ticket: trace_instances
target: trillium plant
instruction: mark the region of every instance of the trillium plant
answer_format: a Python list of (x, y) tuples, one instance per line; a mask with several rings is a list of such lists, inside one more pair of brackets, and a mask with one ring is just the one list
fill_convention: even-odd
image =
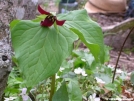
[[(75, 46), (74, 41), (76, 44), (78, 39), (79, 40), (88, 48), (90, 55), (91, 53), (92, 59), (86, 61), (91, 62), (95, 62), (99, 64), (103, 64), (105, 61), (105, 55), (106, 53), (104, 48), (105, 48), (103, 40), (103, 36), (102, 31), (99, 25), (90, 18), (87, 13), (85, 9), (81, 10), (71, 11), (67, 13), (62, 14), (54, 15), (52, 13), (45, 11), (39, 4), (38, 9), (38, 10), (41, 15), (37, 16), (37, 18), (29, 20), (16, 20), (12, 21), (10, 25), (12, 44), (15, 54), (13, 57), (13, 60), (18, 68), (23, 78), (21, 87), (23, 88), (27, 88), (27, 92), (29, 92), (31, 88), (32, 88), (36, 87), (42, 83), (45, 83), (48, 79), (52, 81), (51, 86), (49, 101), (82, 101), (82, 94), (81, 90), (79, 86), (79, 82), (77, 80), (75, 75), (75, 77), (65, 76), (61, 76), (57, 78), (60, 79), (61, 85), (56, 86), (56, 80), (57, 80), (55, 75), (58, 75), (60, 69), (63, 63), (69, 59), (73, 49), (75, 48)], [(73, 74), (77, 75), (81, 74), (85, 76), (86, 78), (89, 74), (85, 71), (91, 68), (89, 67), (82, 69), (78, 68), (82, 72), (80, 73), (79, 74), (77, 68), (74, 68), (68, 67), (70, 71), (70, 72), (75, 70), (76, 73)], [(21, 93), (22, 97), (26, 94)]]

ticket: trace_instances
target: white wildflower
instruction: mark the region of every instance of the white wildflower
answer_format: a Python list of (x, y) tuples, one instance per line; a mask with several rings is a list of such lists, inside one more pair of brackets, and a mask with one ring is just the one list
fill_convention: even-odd
[(61, 72), (66, 68), (61, 67), (60, 68), (60, 72)]
[(87, 76), (87, 75), (83, 69), (82, 74), (83, 76)]
[(73, 71), (77, 74), (81, 74), (82, 73), (82, 69), (80, 68), (78, 68)]
[(16, 99), (18, 97), (10, 97), (8, 98), (4, 98), (4, 101), (12, 101)]
[(86, 74), (84, 69), (78, 68), (74, 70), (74, 73), (77, 74), (82, 74), (83, 76), (87, 76), (87, 74)]
[(113, 70), (115, 66), (113, 65), (108, 64), (107, 67), (112, 69)]
[(80, 59), (84, 62), (86, 62), (86, 59)]
[(59, 79), (60, 77), (60, 75), (59, 77), (56, 73), (56, 79)]
[(105, 84), (105, 82), (101, 79), (97, 77), (94, 78), (98, 81), (96, 82), (99, 83)]
[(118, 69), (117, 68), (116, 73), (120, 74), (124, 72), (120, 69)]
[(90, 101), (100, 101), (100, 98), (95, 96), (97, 95), (95, 93), (89, 96)]

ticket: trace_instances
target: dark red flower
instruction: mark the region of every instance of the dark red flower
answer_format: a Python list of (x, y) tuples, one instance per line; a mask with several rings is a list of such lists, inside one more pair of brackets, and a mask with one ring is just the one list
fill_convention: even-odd
[(49, 27), (53, 25), (56, 20), (56, 24), (60, 26), (62, 26), (65, 22), (65, 20), (60, 21), (56, 19), (58, 18), (57, 17), (46, 11), (41, 8), (39, 4), (38, 6), (38, 11), (42, 14), (43, 14), (47, 15), (45, 19), (43, 20), (45, 21), (41, 21), (41, 26)]

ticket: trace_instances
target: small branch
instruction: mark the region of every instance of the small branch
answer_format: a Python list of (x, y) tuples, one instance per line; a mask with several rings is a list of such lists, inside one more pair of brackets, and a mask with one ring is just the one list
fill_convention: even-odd
[(124, 30), (134, 27), (134, 18), (129, 18), (129, 19), (122, 21), (122, 22), (115, 25), (110, 26), (106, 27), (102, 27), (103, 33), (104, 31), (104, 36), (106, 36), (110, 34), (114, 34), (119, 31), (122, 30)]
[(115, 76), (117, 67), (121, 54), (121, 53), (126, 42), (129, 36), (134, 29), (134, 27), (133, 27), (128, 34), (124, 41), (120, 51), (118, 56), (117, 61), (116, 63), (114, 72), (113, 76), (112, 83), (114, 83)]
[(51, 89), (49, 101), (52, 101), (52, 98), (54, 94), (55, 90), (55, 76), (54, 74), (51, 78), (52, 82), (51, 80)]

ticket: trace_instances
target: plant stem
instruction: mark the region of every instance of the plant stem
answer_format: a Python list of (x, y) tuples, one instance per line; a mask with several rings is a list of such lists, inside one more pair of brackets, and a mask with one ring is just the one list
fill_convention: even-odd
[(121, 54), (121, 53), (126, 42), (129, 36), (134, 29), (134, 27), (133, 27), (128, 34), (124, 41), (120, 51), (119, 52), (119, 53), (116, 63), (113, 76), (112, 83), (114, 83), (115, 76), (117, 67)]
[(55, 90), (55, 75), (54, 75), (50, 78), (52, 79), (51, 84), (51, 89), (49, 101), (52, 101), (52, 98), (54, 94)]
[(78, 48), (81, 42), (81, 40), (79, 40), (78, 39), (77, 44), (75, 48), (75, 49), (79, 49)]
[[(68, 7), (66, 5), (65, 9), (67, 12)], [(67, 5), (69, 1), (70, 0), (67, 0)]]

